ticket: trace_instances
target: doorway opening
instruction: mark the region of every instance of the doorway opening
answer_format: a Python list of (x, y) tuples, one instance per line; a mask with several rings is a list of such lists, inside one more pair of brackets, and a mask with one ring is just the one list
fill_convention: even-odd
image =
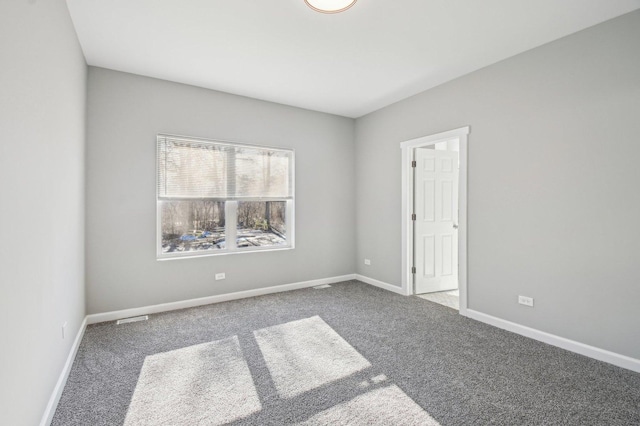
[(467, 245), (466, 241), (467, 231), (467, 147), (469, 126), (434, 135), (422, 137), (401, 143), (402, 155), (402, 223), (403, 235), (402, 260), (403, 264), (402, 286), (406, 295), (415, 295), (451, 307), (466, 315), (467, 303)]

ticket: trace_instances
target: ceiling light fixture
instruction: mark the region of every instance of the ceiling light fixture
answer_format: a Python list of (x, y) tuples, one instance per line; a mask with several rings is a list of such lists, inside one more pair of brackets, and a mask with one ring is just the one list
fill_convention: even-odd
[(318, 12), (330, 14), (342, 12), (350, 8), (355, 4), (357, 0), (304, 0), (307, 5), (312, 9)]

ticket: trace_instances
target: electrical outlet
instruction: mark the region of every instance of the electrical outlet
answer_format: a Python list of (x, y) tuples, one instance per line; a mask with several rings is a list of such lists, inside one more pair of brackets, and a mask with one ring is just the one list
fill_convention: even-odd
[(216, 273), (215, 276), (215, 280), (224, 280), (226, 277), (225, 273)]
[(534, 305), (534, 299), (530, 297), (523, 296), (519, 296), (518, 299), (518, 303), (526, 306), (533, 307)]
[(67, 322), (64, 322), (62, 326), (62, 339), (65, 339), (66, 335), (66, 332)]
[(364, 259), (364, 264), (367, 265), (371, 265), (371, 260), (369, 259)]

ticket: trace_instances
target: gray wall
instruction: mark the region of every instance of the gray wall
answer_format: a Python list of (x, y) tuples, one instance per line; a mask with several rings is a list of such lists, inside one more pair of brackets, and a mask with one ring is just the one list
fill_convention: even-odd
[[(354, 273), (355, 234), (354, 177), (354, 120), (183, 85), (99, 68), (90, 67), (88, 90), (87, 202), (87, 304), (89, 313), (98, 313), (348, 274)], [(165, 261), (156, 261), (156, 241), (155, 156), (156, 136), (158, 132), (294, 148), (296, 152), (296, 246), (295, 250), (237, 254)], [(216, 272), (226, 272), (226, 281), (214, 281)]]
[[(85, 314), (84, 277), (84, 162), (86, 67), (65, 2), (61, 0), (33, 1), (22, 0), (0, 2), (0, 127), (2, 134), (0, 146), (0, 321), (2, 332), (2, 346), (0, 350), (0, 425), (38, 425)], [(66, 339), (62, 339), (61, 326), (68, 321)]]
[[(640, 359), (640, 190), (640, 12), (634, 12), (478, 71), (356, 120), (357, 267), (358, 273), (399, 286), (401, 278), (400, 239), (400, 141), (470, 125), (469, 150), (469, 305), (470, 309)], [(534, 310), (517, 304), (518, 294), (536, 298)], [(362, 258), (371, 258), (372, 266), (364, 266)]]

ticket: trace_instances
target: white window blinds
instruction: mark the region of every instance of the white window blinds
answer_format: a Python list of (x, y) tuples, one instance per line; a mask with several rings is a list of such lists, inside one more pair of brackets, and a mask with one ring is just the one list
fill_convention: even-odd
[(293, 195), (293, 151), (289, 150), (177, 137), (165, 135), (158, 135), (157, 162), (158, 166), (157, 185), (159, 198), (244, 200), (259, 199), (291, 199)]

